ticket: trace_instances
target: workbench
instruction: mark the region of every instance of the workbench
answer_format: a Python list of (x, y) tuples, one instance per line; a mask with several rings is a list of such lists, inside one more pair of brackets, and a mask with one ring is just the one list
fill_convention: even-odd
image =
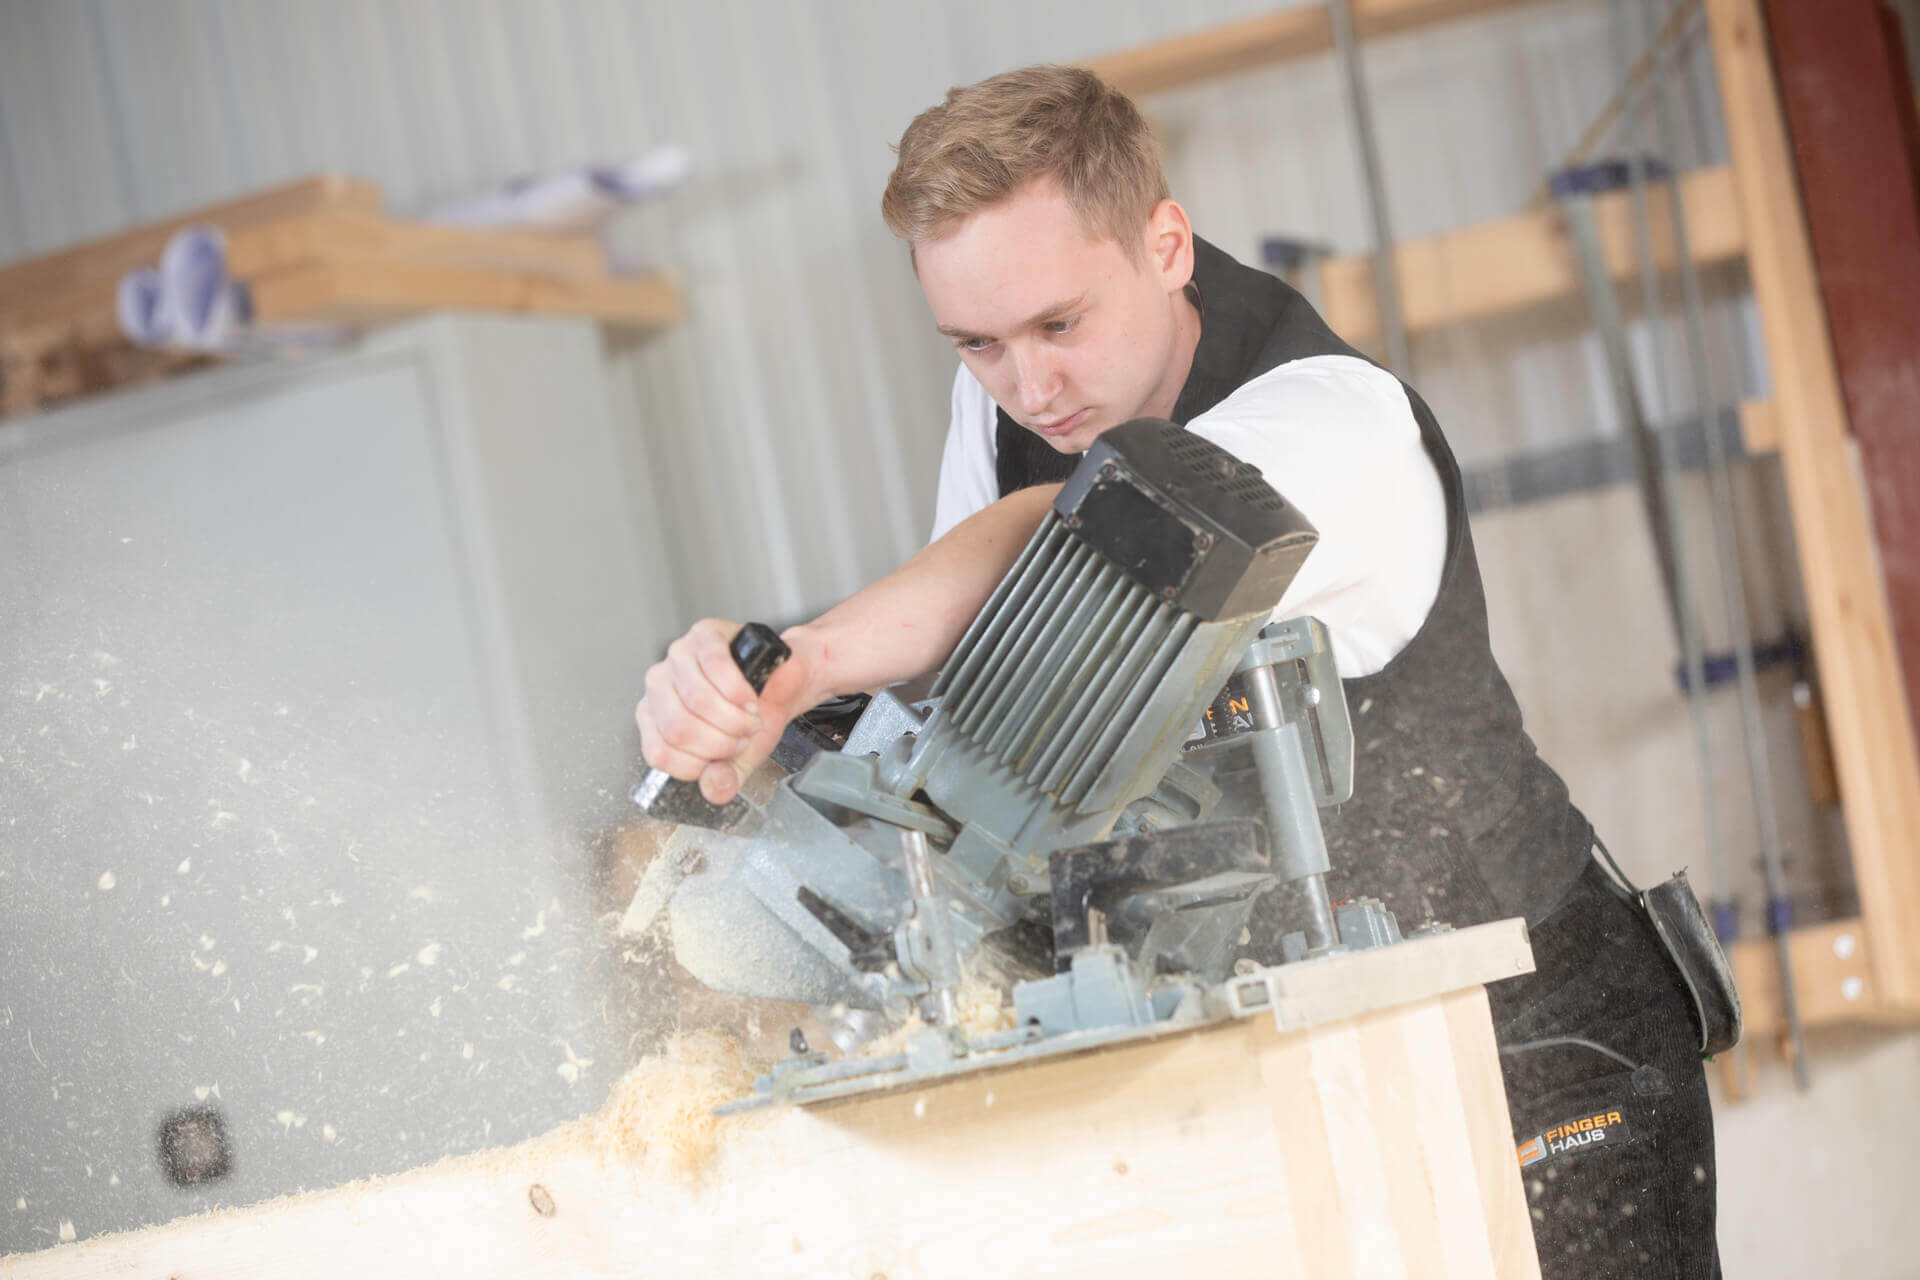
[(703, 1176), (668, 1176), (608, 1159), (587, 1119), (513, 1147), (477, 1153), (392, 1177), (0, 1260), (4, 1280), (47, 1280), (129, 1274), (219, 1277), (624, 1275), (932, 1277), (1043, 1275), (1121, 1280), (1221, 1274), (1303, 1277), (1537, 1277), (1538, 1269), (1483, 982), (1532, 970), (1523, 922), (1511, 920), (1388, 948), (1287, 967), (1274, 1009), (1195, 1031), (820, 1107), (751, 1112), (728, 1124), (716, 1161)]

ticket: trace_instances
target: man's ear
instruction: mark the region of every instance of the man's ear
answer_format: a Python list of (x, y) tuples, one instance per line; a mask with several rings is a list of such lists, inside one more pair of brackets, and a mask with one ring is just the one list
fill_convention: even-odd
[(1150, 268), (1159, 276), (1166, 291), (1172, 293), (1184, 289), (1192, 277), (1194, 256), (1193, 238), (1188, 217), (1180, 204), (1172, 199), (1162, 199), (1149, 216), (1145, 241)]

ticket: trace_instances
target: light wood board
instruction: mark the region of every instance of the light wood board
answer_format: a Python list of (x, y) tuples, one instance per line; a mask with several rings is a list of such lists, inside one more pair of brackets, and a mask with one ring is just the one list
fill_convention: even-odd
[[(1912, 1018), (1890, 1008), (1880, 999), (1875, 976), (1871, 940), (1863, 920), (1848, 918), (1795, 928), (1787, 936), (1794, 974), (1798, 1016), (1806, 1027), (1851, 1022), (1910, 1022)], [(1741, 999), (1747, 1037), (1757, 1041), (1785, 1029), (1777, 945), (1771, 937), (1738, 941), (1728, 951)]]
[(302, 264), (250, 280), (256, 323), (267, 326), (285, 323), (383, 323), (428, 309), (469, 310), (584, 317), (610, 324), (649, 328), (672, 324), (683, 314), (679, 290), (658, 276), (583, 278), (435, 263), (362, 260)]
[[(919, 1277), (1047, 1276), (1153, 1280), (1209, 1273), (1342, 1280), (1347, 1277), (1536, 1277), (1538, 1272), (1484, 988), (1475, 985), (1283, 1034), (1268, 1017), (831, 1106), (773, 1112), (730, 1131), (709, 1179), (695, 1184), (603, 1162), (580, 1124), (529, 1142), (382, 1180), (0, 1260), (4, 1280), (89, 1280), (103, 1276), (298, 1277), (750, 1276)], [(1531, 966), (1522, 928), (1505, 921), (1505, 933), (1456, 935), (1456, 947), (1487, 953), (1500, 973)], [(1398, 976), (1418, 989), (1450, 944), (1405, 946)], [(1373, 999), (1392, 981), (1385, 965), (1355, 985)]]
[[(1223, 76), (1319, 54), (1333, 48), (1332, 28), (1326, 4), (1306, 4), (1172, 37), (1094, 58), (1084, 64), (1127, 95), (1138, 96), (1182, 87)], [(1530, 2), (1526, 0), (1353, 0), (1355, 31), (1362, 40)]]
[(91, 285), (113, 285), (125, 272), (156, 262), (169, 237), (187, 225), (210, 224), (233, 230), (316, 210), (349, 210), (376, 216), (382, 204), (379, 188), (371, 182), (335, 174), (318, 174), (222, 203), (200, 208), (0, 268), (0, 310), (8, 310)]
[[(1394, 250), (1404, 322), (1409, 332), (1418, 333), (1451, 323), (1485, 318), (1583, 294), (1577, 257), (1562, 213), (1550, 207), (1399, 243)], [(1746, 252), (1746, 237), (1733, 172), (1725, 167), (1693, 171), (1681, 179), (1692, 257), (1697, 265), (1707, 266), (1734, 259)], [(1331, 258), (1322, 269), (1323, 314), (1336, 333), (1359, 345), (1381, 333), (1372, 254)], [(1630, 193), (1623, 191), (1595, 198), (1595, 218), (1609, 271), (1616, 280), (1628, 280), (1638, 271)], [(1666, 210), (1671, 188), (1660, 182), (1647, 188), (1655, 264), (1670, 271), (1678, 262)]]

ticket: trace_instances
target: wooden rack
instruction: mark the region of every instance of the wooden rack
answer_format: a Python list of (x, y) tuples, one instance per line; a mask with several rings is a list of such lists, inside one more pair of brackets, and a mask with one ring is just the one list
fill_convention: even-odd
[[(1861, 917), (1796, 928), (1789, 939), (1804, 1023), (1920, 1019), (1920, 934), (1905, 919), (1920, 902), (1920, 864), (1911, 850), (1920, 825), (1920, 762), (1865, 493), (1853, 466), (1849, 431), (1758, 0), (1705, 0), (1733, 163), (1682, 177), (1692, 256), (1702, 266), (1744, 258), (1760, 314), (1773, 386), (1771, 401), (1745, 403), (1740, 414), (1750, 451), (1778, 450), (1791, 504), (1825, 712), (1861, 903)], [(1400, 294), (1410, 333), (1579, 295), (1578, 269), (1562, 217), (1550, 206), (1394, 246)], [(1306, 5), (1092, 59), (1087, 65), (1130, 94), (1149, 94), (1324, 52), (1333, 44), (1326, 5)], [(1324, 311), (1335, 331), (1362, 343), (1380, 330), (1370, 255), (1331, 259), (1323, 269)], [(1356, 30), (1363, 39), (1516, 5), (1526, 0), (1352, 0)], [(1783, 1022), (1773, 942), (1763, 939), (1738, 943), (1732, 956), (1752, 1031), (1770, 1033)], [(1623, 277), (1635, 264), (1625, 195), (1598, 200), (1609, 263)], [(1656, 241), (1656, 257), (1670, 267), (1675, 247)], [(1669, 197), (1660, 185), (1648, 193), (1656, 202)], [(1667, 225), (1656, 204), (1652, 226)]]
[(372, 183), (335, 175), (320, 175), (0, 268), (0, 415), (27, 412), (73, 396), (171, 372), (207, 357), (135, 350), (120, 333), (115, 308), (117, 282), (128, 271), (155, 263), (171, 235), (189, 225), (217, 226), (225, 236), (229, 273), (248, 284), (256, 327), (376, 324), (441, 308), (587, 317), (616, 328), (646, 330), (673, 324), (682, 314), (678, 288), (659, 276), (612, 276), (598, 242), (582, 236), (442, 225), (391, 218), (382, 212), (380, 190)]

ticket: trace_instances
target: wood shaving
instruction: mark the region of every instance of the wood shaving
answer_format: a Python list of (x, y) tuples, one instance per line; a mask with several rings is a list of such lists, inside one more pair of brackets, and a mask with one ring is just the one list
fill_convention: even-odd
[[(965, 974), (955, 994), (959, 1025), (970, 1037), (1011, 1029), (1014, 1025), (1014, 1012), (1007, 992), (981, 975)], [(862, 1047), (858, 1056), (879, 1057), (904, 1052), (908, 1038), (916, 1031), (927, 1025), (916, 1008), (902, 1025)]]
[(747, 1096), (764, 1067), (748, 1058), (739, 1040), (724, 1031), (704, 1029), (673, 1036), (659, 1055), (640, 1060), (615, 1086), (606, 1104), (593, 1120), (595, 1145), (606, 1158), (620, 1164), (640, 1166), (653, 1177), (686, 1183), (696, 1181), (712, 1166), (729, 1120), (712, 1114), (715, 1107)]

